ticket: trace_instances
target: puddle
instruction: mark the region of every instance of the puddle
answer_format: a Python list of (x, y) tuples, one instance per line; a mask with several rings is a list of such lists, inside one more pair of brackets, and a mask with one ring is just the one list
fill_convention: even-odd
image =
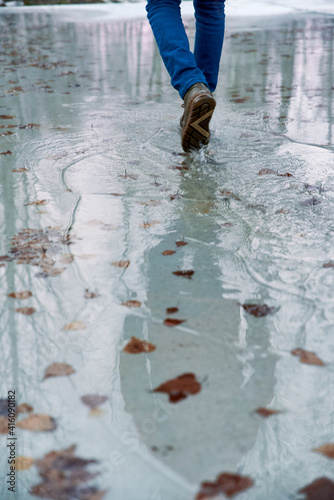
[[(16, 452), (21, 470), (16, 470), (16, 499), (46, 498), (93, 500), (188, 500), (234, 490), (242, 500), (297, 500), (298, 490), (315, 491), (323, 485), (307, 486), (322, 477), (334, 480), (328, 445), (332, 442), (333, 334), (334, 310), (332, 305), (334, 224), (333, 129), (333, 18), (320, 15), (285, 16), (268, 30), (264, 21), (248, 31), (231, 25), (226, 35), (211, 143), (205, 151), (189, 156), (181, 152), (178, 122), (182, 111), (177, 93), (171, 88), (146, 20), (110, 22), (66, 22), (44, 10), (1, 15), (0, 155), (0, 237), (2, 390), (1, 398), (6, 399), (8, 391), (14, 391), (17, 405)], [(0, 497), (7, 498), (6, 476), (9, 472), (6, 428), (2, 434)], [(1, 401), (0, 431), (7, 422), (7, 401)], [(190, 19), (186, 24), (193, 44), (194, 26)]]

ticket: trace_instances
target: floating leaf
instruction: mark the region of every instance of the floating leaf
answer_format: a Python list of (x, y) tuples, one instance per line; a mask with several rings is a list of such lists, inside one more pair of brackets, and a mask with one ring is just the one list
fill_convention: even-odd
[(10, 155), (13, 153), (9, 150), (8, 150), (4, 152), (1, 152), (0, 155)]
[(176, 253), (176, 251), (172, 250), (166, 250), (162, 252), (162, 255), (171, 255)]
[(258, 175), (265, 175), (272, 174), (277, 175), (277, 170), (275, 170), (267, 168), (264, 168), (259, 171)]
[(169, 326), (167, 327), (172, 327), (177, 326), (182, 323), (186, 321), (187, 320), (182, 320), (174, 318), (166, 318), (164, 321), (164, 325)]
[(322, 267), (325, 268), (334, 268), (334, 263), (333, 261), (329, 261), (329, 262), (324, 263)]
[(67, 376), (71, 374), (75, 373), (75, 370), (69, 365), (65, 363), (61, 363), (55, 362), (48, 366), (45, 371), (44, 378), (45, 379), (50, 377), (63, 376)]
[(194, 270), (181, 270), (173, 272), (174, 275), (183, 277), (189, 279), (191, 279), (194, 273)]
[(48, 415), (42, 414), (33, 414), (20, 421), (16, 423), (16, 427), (23, 429), (32, 431), (37, 432), (41, 432), (52, 431), (56, 429), (56, 423), (54, 419)]
[(287, 172), (287, 173), (282, 174), (278, 174), (278, 176), (289, 177), (293, 177), (293, 175), (292, 174)]
[(30, 405), (26, 403), (21, 403), (17, 408), (17, 413), (29, 413), (33, 411), (33, 407)]
[(170, 199), (172, 200), (177, 199), (179, 199), (183, 196), (179, 193), (175, 193), (177, 194), (170, 195)]
[(141, 302), (137, 300), (129, 300), (127, 301), (122, 303), (122, 305), (129, 307), (136, 307), (136, 308), (141, 306)]
[(325, 444), (317, 448), (313, 449), (313, 451), (320, 453), (324, 455), (329, 458), (334, 459), (334, 443), (328, 443), (330, 444)]
[(113, 265), (117, 267), (123, 268), (127, 268), (130, 264), (130, 260), (124, 260), (122, 261), (112, 262), (112, 266)]
[(92, 410), (97, 408), (98, 406), (102, 404), (108, 400), (108, 396), (104, 396), (95, 394), (88, 394), (90, 395), (85, 395), (81, 397), (81, 401)]
[(22, 314), (27, 315), (31, 315), (35, 313), (36, 311), (36, 309), (32, 307), (24, 307), (20, 308), (16, 308), (15, 311)]
[[(9, 431), (8, 426), (8, 416), (0, 416), (0, 434), (8, 434)], [(7, 411), (8, 413), (8, 408)]]
[(21, 292), (15, 292), (8, 294), (8, 298), (9, 297), (17, 299), (26, 299), (31, 297), (32, 295), (33, 294), (29, 291), (23, 291)]
[(227, 473), (223, 473), (217, 476), (215, 482), (204, 482), (201, 484), (201, 488), (200, 492), (196, 495), (196, 500), (203, 500), (215, 497), (220, 494), (224, 494), (226, 497), (230, 498), (239, 493), (251, 487), (254, 483), (250, 477), (246, 476), (242, 476), (237, 474)]
[(79, 258), (83, 260), (88, 260), (92, 259), (96, 257), (96, 254), (82, 254), (77, 256), (79, 257)]
[(0, 119), (12, 119), (16, 117), (17, 116), (11, 115), (2, 115), (4, 114), (0, 115)]
[(74, 258), (73, 254), (67, 253), (63, 253), (60, 258), (60, 262), (64, 264), (69, 264), (73, 262)]
[(166, 308), (166, 314), (173, 314), (179, 311), (178, 307), (168, 307), (170, 308)]
[(17, 173), (28, 172), (29, 170), (25, 168), (21, 167), (20, 168), (12, 169), (12, 172)]
[(155, 350), (156, 346), (153, 344), (143, 340), (141, 340), (135, 337), (132, 337), (131, 339), (126, 346), (125, 345), (124, 351), (131, 354), (137, 354), (145, 352), (151, 352)]
[(186, 373), (181, 375), (162, 384), (153, 390), (153, 392), (158, 392), (167, 393), (169, 396), (169, 402), (174, 403), (186, 398), (190, 395), (197, 394), (201, 389), (201, 384), (197, 381), (196, 376), (192, 373)]
[(272, 307), (267, 306), (269, 305), (264, 304), (260, 305), (260, 304), (241, 304), (245, 312), (255, 317), (263, 317), (267, 315), (272, 314), (276, 311), (276, 308)]
[(291, 351), (291, 354), (300, 358), (300, 362), (303, 363), (313, 365), (323, 366), (326, 364), (319, 358), (318, 358), (314, 352), (308, 351), (301, 348), (298, 348)]
[(306, 495), (306, 500), (333, 500), (334, 496), (334, 482), (326, 477), (322, 477), (315, 480), (311, 483), (305, 487), (297, 491)]
[(92, 299), (98, 297), (99, 295), (93, 292), (90, 292), (89, 289), (86, 289), (84, 294), (84, 298), (88, 299)]
[(36, 206), (45, 205), (49, 202), (46, 200), (35, 200), (37, 201), (33, 201), (29, 203), (25, 204), (25, 206), (35, 205)]
[(280, 410), (276, 410), (264, 407), (260, 407), (255, 410), (256, 414), (257, 413), (261, 416), (265, 418), (266, 418), (272, 415), (280, 413)]
[(75, 321), (68, 323), (70, 324), (65, 325), (63, 329), (64, 331), (68, 331), (72, 330), (74, 331), (78, 330), (85, 329), (87, 328), (86, 324), (79, 320), (75, 320)]
[(26, 470), (30, 469), (34, 462), (34, 459), (30, 457), (23, 456), (19, 456), (15, 458), (15, 462), (14, 466), (16, 471), (25, 470)]
[(188, 243), (184, 241), (176, 241), (175, 243), (177, 247), (181, 247), (187, 245)]
[(157, 220), (153, 220), (153, 221), (141, 224), (139, 224), (139, 227), (146, 229), (151, 227), (161, 222), (162, 221)]

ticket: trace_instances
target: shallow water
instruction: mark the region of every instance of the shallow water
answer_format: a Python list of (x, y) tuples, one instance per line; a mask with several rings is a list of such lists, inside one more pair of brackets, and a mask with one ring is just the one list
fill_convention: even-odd
[[(68, 23), (44, 10), (31, 14), (0, 14), (1, 64), (0, 109), (1, 253), (14, 260), (2, 260), (1, 355), (2, 398), (15, 389), (17, 404), (30, 403), (34, 413), (54, 417), (57, 428), (49, 433), (17, 429), (16, 455), (41, 459), (46, 453), (76, 444), (76, 456), (100, 461), (92, 467), (100, 476), (86, 483), (106, 491), (105, 500), (193, 500), (203, 481), (213, 481), (221, 472), (234, 472), (251, 477), (255, 484), (237, 498), (256, 500), (296, 499), (298, 490), (321, 476), (334, 480), (331, 459), (311, 450), (333, 441), (333, 269), (334, 217), (333, 138), (333, 17), (315, 16), (281, 17), (273, 21), (253, 21), (251, 30), (239, 29), (236, 21), (228, 25), (210, 147), (189, 157), (181, 152), (178, 124), (182, 104), (160, 60), (146, 20), (111, 23), (93, 22)], [(31, 499), (30, 488), (42, 481), (36, 465), (16, 473), (16, 494), (6, 492), (7, 450), (1, 453), (1, 498)], [(201, 384), (201, 391), (176, 403), (168, 403), (168, 395), (151, 391), (161, 384), (186, 372), (194, 373)], [(152, 353), (130, 354), (122, 351), (133, 335), (157, 346)], [(55, 491), (47, 498), (95, 500), (82, 479), (67, 496)], [(46, 367), (55, 362), (68, 363), (76, 373), (43, 379)], [(290, 352), (298, 347), (315, 353), (326, 365), (306, 365)], [(241, 306), (245, 304), (265, 304), (274, 309), (267, 316), (253, 317)], [(90, 393), (109, 397), (92, 412), (79, 398)], [(254, 412), (260, 406), (282, 411), (265, 419)], [(7, 297), (8, 293), (29, 290), (33, 296), (23, 300)], [(171, 328), (163, 324), (167, 316), (187, 321)], [(178, 270), (194, 270), (191, 280), (172, 274)], [(30, 316), (14, 310), (23, 307), (36, 308)], [(141, 301), (140, 308), (121, 305), (129, 300)], [(34, 259), (27, 250), (26, 241), (34, 241)], [(193, 44), (194, 26), (190, 19), (186, 24)], [(167, 307), (178, 307), (178, 313), (167, 315)], [(129, 260), (126, 268), (111, 264)], [(85, 289), (98, 296), (85, 298)], [(171, 255), (161, 255), (164, 250), (176, 251)], [(6, 434), (0, 436), (6, 450)], [(17, 422), (29, 415), (19, 413)], [(16, 234), (15, 250), (10, 243)], [(39, 231), (22, 233), (25, 228)]]

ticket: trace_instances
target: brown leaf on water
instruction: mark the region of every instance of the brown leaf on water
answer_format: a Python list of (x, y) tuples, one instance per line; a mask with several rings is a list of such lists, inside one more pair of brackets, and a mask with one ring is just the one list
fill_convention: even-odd
[(276, 410), (264, 407), (260, 407), (255, 410), (256, 414), (257, 412), (261, 417), (266, 418), (267, 418), (272, 415), (281, 413), (281, 411), (280, 410)]
[(289, 177), (293, 177), (293, 175), (287, 172), (287, 173), (282, 174), (278, 174), (278, 176)]
[(201, 389), (201, 384), (197, 381), (196, 376), (192, 373), (186, 373), (181, 375), (162, 384), (153, 390), (153, 392), (159, 392), (168, 394), (169, 398), (169, 402), (174, 403), (186, 398), (190, 395), (197, 394)]
[(166, 314), (173, 314), (179, 311), (178, 307), (168, 307), (170, 308), (166, 308)]
[(77, 256), (79, 257), (79, 258), (83, 260), (89, 260), (94, 258), (98, 255), (94, 254), (82, 254)]
[(30, 405), (26, 403), (21, 403), (17, 408), (17, 413), (29, 413), (33, 411), (33, 407)]
[(246, 313), (247, 313), (255, 317), (263, 317), (267, 315), (272, 314), (276, 311), (276, 308), (272, 307), (267, 306), (269, 305), (264, 304), (260, 305), (261, 304), (238, 304), (242, 306)]
[(2, 115), (4, 114), (0, 115), (0, 119), (12, 119), (16, 117), (17, 116), (11, 115)]
[(27, 203), (23, 206), (28, 206), (33, 205), (37, 206), (44, 205), (45, 205), (49, 202), (46, 200), (35, 200), (37, 201), (33, 201), (29, 203)]
[(155, 350), (156, 346), (153, 344), (143, 340), (141, 340), (135, 337), (130, 338), (132, 339), (128, 343), (123, 350), (128, 353), (133, 354), (137, 354), (145, 352), (151, 352)]
[(56, 429), (56, 423), (54, 419), (48, 415), (42, 414), (33, 414), (20, 421), (16, 423), (16, 427), (23, 429), (32, 431), (37, 432), (43, 432), (52, 431)]
[(275, 170), (268, 168), (264, 168), (259, 171), (258, 175), (265, 175), (272, 174), (277, 175), (277, 170)]
[(230, 99), (231, 102), (238, 103), (244, 103), (249, 99), (248, 95), (247, 97), (240, 98)]
[(63, 264), (69, 264), (73, 262), (74, 261), (74, 257), (73, 254), (69, 253), (63, 253), (60, 258), (60, 262)]
[(174, 318), (166, 318), (164, 321), (164, 325), (170, 327), (178, 326), (180, 324), (186, 321), (187, 320), (182, 320)]
[(15, 462), (14, 466), (16, 471), (25, 470), (26, 470), (30, 469), (34, 462), (34, 459), (30, 457), (23, 456), (19, 456), (15, 458)]
[(153, 221), (141, 224), (139, 224), (139, 227), (146, 229), (151, 227), (161, 222), (162, 221), (157, 220), (153, 220)]
[(329, 261), (325, 263), (324, 263), (322, 267), (325, 268), (334, 268), (334, 263), (333, 261)]
[(8, 426), (8, 416), (0, 416), (0, 434), (8, 434), (9, 431)]
[(25, 299), (26, 299), (32, 296), (32, 293), (29, 291), (23, 291), (21, 292), (15, 292), (8, 294), (8, 298), (9, 297), (22, 300)]
[(201, 488), (200, 492), (196, 495), (196, 500), (202, 500), (209, 499), (215, 497), (220, 494), (224, 494), (226, 497), (230, 498), (239, 493), (251, 487), (254, 483), (250, 477), (246, 476), (242, 476), (238, 474), (228, 473), (223, 473), (217, 476), (215, 482), (204, 482), (201, 484)]
[(170, 199), (172, 200), (177, 199), (179, 199), (183, 196), (179, 193), (175, 193), (177, 194), (170, 195)]
[(10, 155), (13, 153), (9, 150), (8, 150), (4, 152), (1, 152), (0, 155)]
[(334, 482), (326, 477), (322, 477), (315, 480), (314, 481), (298, 491), (298, 492), (307, 495), (304, 497), (308, 500), (333, 500), (334, 496)]
[(28, 172), (29, 170), (25, 168), (21, 167), (20, 168), (12, 169), (12, 172), (17, 173)]
[(130, 260), (124, 260), (120, 261), (112, 262), (111, 264), (114, 266), (122, 268), (127, 268), (130, 264)]
[(320, 453), (324, 455), (329, 458), (334, 459), (334, 443), (329, 443), (321, 446), (312, 450), (312, 451)]
[(92, 299), (100, 296), (98, 295), (100, 294), (97, 294), (93, 292), (89, 291), (89, 289), (86, 289), (84, 294), (84, 298), (88, 299)]
[(176, 251), (172, 250), (166, 250), (162, 252), (162, 255), (171, 255), (176, 253)]
[(187, 245), (188, 243), (184, 241), (179, 240), (181, 241), (176, 241), (175, 243), (177, 247), (181, 247)]
[(86, 324), (79, 320), (75, 320), (64, 326), (63, 329), (65, 331), (74, 331), (78, 330), (85, 329), (87, 328)]
[(67, 268), (61, 268), (49, 266), (42, 263), (40, 266), (46, 276), (51, 277), (55, 277), (63, 273), (66, 269)]
[(69, 365), (65, 363), (61, 363), (55, 362), (48, 366), (45, 371), (44, 378), (45, 379), (50, 377), (65, 376), (75, 373), (75, 370)]
[(109, 399), (108, 396), (101, 395), (95, 394), (87, 394), (89, 395), (85, 395), (80, 398), (82, 402), (92, 410), (97, 408), (97, 407), (105, 402)]
[(291, 354), (300, 358), (300, 362), (306, 364), (321, 366), (323, 366), (326, 364), (319, 358), (318, 358), (314, 352), (308, 351), (301, 348), (298, 348), (291, 351)]
[(32, 307), (23, 307), (19, 308), (16, 308), (15, 311), (22, 314), (27, 315), (31, 315), (35, 313), (36, 311), (36, 309)]
[(129, 307), (133, 307), (137, 308), (141, 306), (141, 302), (137, 300), (129, 300), (127, 301), (122, 303), (122, 305)]
[(187, 279), (191, 279), (194, 273), (194, 270), (181, 270), (173, 272), (174, 275), (183, 277)]

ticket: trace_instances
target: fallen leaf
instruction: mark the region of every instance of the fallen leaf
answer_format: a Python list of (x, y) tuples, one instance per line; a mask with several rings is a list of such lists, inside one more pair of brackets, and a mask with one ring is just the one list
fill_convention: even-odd
[(1, 152), (0, 155), (11, 155), (12, 153), (12, 152), (8, 150), (4, 152)]
[(329, 262), (324, 263), (322, 267), (325, 268), (334, 268), (334, 263), (333, 261), (329, 261)]
[(17, 173), (28, 172), (29, 170), (25, 168), (21, 167), (20, 168), (12, 169), (12, 172)]
[(187, 245), (188, 243), (184, 241), (176, 241), (175, 243), (177, 247), (181, 247)]
[(220, 494), (224, 494), (226, 497), (230, 498), (238, 493), (242, 492), (250, 487), (254, 484), (253, 480), (247, 476), (242, 476), (237, 474), (227, 473), (219, 474), (214, 482), (204, 482), (201, 484), (201, 488), (200, 492), (196, 495), (196, 500), (203, 500), (215, 497)]
[(277, 170), (275, 170), (267, 168), (264, 168), (259, 171), (258, 175), (265, 175), (272, 174), (277, 175)]
[(52, 431), (56, 429), (56, 423), (54, 419), (48, 415), (42, 414), (33, 414), (20, 421), (16, 423), (16, 427), (23, 429), (32, 431), (37, 432), (41, 432)]
[(157, 392), (166, 393), (169, 395), (169, 402), (174, 403), (186, 398), (191, 394), (192, 395), (197, 394), (201, 389), (201, 384), (197, 381), (196, 376), (192, 373), (186, 373), (181, 375), (162, 384), (153, 390), (153, 392)]
[(60, 258), (60, 262), (64, 264), (69, 264), (73, 262), (74, 258), (73, 254), (67, 253), (63, 253)]
[(8, 294), (8, 298), (9, 297), (17, 299), (26, 299), (32, 296), (32, 293), (29, 291), (24, 291), (20, 292), (15, 292)]
[(11, 115), (0, 115), (0, 119), (12, 119), (16, 117), (17, 116)]
[(282, 174), (278, 174), (278, 176), (289, 177), (293, 177), (293, 175), (287, 172), (287, 173)]
[(25, 315), (31, 315), (36, 312), (36, 309), (32, 307), (24, 307), (20, 308), (16, 308), (15, 311)]
[(233, 225), (233, 224), (229, 222), (227, 222), (220, 224), (222, 228), (223, 227), (232, 227)]
[(75, 373), (75, 370), (69, 365), (65, 363), (61, 363), (55, 362), (48, 366), (45, 371), (44, 378), (45, 379), (50, 377), (63, 376), (67, 376), (71, 374)]
[(157, 220), (153, 220), (153, 221), (141, 224), (139, 224), (139, 227), (146, 229), (151, 227), (161, 222), (162, 221)]
[(30, 405), (26, 403), (21, 403), (17, 408), (17, 413), (29, 413), (33, 411), (33, 407)]
[(187, 320), (182, 320), (174, 318), (166, 318), (164, 321), (164, 325), (169, 326), (167, 327), (172, 327), (177, 326), (182, 323), (186, 321)]
[(273, 307), (270, 307), (265, 304), (259, 305), (261, 304), (238, 304), (242, 306), (246, 313), (247, 313), (255, 317), (263, 317), (270, 314), (272, 314), (277, 310)]
[(334, 443), (329, 443), (321, 446), (312, 450), (313, 451), (320, 453), (324, 455), (329, 458), (334, 459)]
[(71, 330), (75, 331), (77, 330), (86, 329), (87, 328), (86, 324), (79, 320), (74, 320), (76, 321), (71, 322), (63, 327), (64, 332), (65, 331), (69, 331)]
[(334, 496), (334, 482), (326, 477), (322, 477), (315, 480), (302, 489), (298, 490), (298, 493), (302, 493), (306, 495), (306, 500), (333, 500)]
[(0, 257), (0, 261), (11, 261), (14, 260), (10, 257), (6, 255), (1, 255)]
[(127, 268), (130, 264), (130, 260), (124, 260), (122, 261), (111, 262), (113, 263), (111, 264), (117, 267), (123, 268)]
[(155, 350), (156, 348), (157, 347), (153, 344), (146, 341), (141, 340), (135, 337), (132, 337), (131, 339), (125, 347), (124, 350), (125, 352), (133, 354), (138, 354), (144, 352), (151, 352)]
[(81, 401), (92, 410), (97, 408), (97, 407), (105, 402), (109, 399), (108, 396), (104, 396), (95, 394), (88, 394), (90, 395), (85, 395), (81, 397)]
[(98, 297), (99, 295), (93, 292), (90, 292), (89, 289), (86, 289), (84, 294), (84, 298), (88, 299), (92, 299)]
[[(9, 431), (8, 426), (8, 416), (0, 416), (0, 434), (8, 434)], [(7, 411), (8, 413), (8, 408)]]
[(29, 203), (25, 204), (25, 206), (35, 205), (36, 206), (45, 205), (49, 202), (46, 200), (35, 200), (37, 201), (33, 201)]
[(314, 352), (308, 351), (301, 348), (298, 348), (291, 351), (291, 354), (300, 358), (300, 362), (303, 363), (313, 365), (323, 366), (326, 364), (319, 358), (318, 358)]
[(122, 303), (122, 305), (129, 307), (139, 307), (141, 306), (141, 302), (137, 300), (129, 300), (127, 301)]
[(245, 103), (247, 99), (248, 101), (249, 97), (245, 97), (241, 98), (232, 99), (229, 101), (236, 103)]
[(162, 255), (171, 255), (176, 253), (176, 251), (172, 250), (166, 250), (162, 252)]
[(173, 272), (174, 275), (183, 277), (189, 279), (191, 279), (194, 273), (194, 271), (192, 270), (181, 270)]
[(166, 314), (173, 314), (179, 311), (178, 307), (169, 307), (171, 308), (166, 308)]
[(265, 418), (266, 418), (272, 415), (276, 414), (281, 413), (280, 410), (276, 410), (264, 407), (260, 407), (255, 410), (256, 414), (257, 413), (261, 416)]
[(15, 462), (14, 466), (16, 471), (22, 470), (26, 470), (30, 469), (34, 462), (34, 459), (30, 457), (23, 456), (19, 456), (15, 458)]
[(54, 277), (59, 275), (63, 273), (66, 269), (67, 268), (63, 268), (53, 267), (45, 265), (42, 262), (41, 267), (46, 277)]

